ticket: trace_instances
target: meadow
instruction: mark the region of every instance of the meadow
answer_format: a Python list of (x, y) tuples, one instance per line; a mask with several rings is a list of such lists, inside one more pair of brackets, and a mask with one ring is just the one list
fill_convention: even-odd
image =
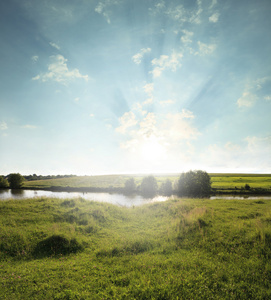
[(39, 198), (30, 200), (9, 200), (0, 202), (0, 299), (271, 299), (271, 200), (221, 200), (199, 199), (175, 199), (131, 208), (119, 207), (110, 204), (87, 201), (82, 199), (64, 200), (45, 198)]

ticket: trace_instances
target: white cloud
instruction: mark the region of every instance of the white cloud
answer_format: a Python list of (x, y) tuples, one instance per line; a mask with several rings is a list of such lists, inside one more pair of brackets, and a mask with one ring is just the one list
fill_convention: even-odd
[(212, 0), (212, 2), (210, 6), (210, 10), (211, 9), (215, 6), (216, 6), (217, 2), (217, 0)]
[(220, 15), (217, 11), (216, 13), (215, 13), (211, 16), (209, 18), (209, 22), (216, 23), (217, 23)]
[(147, 114), (147, 111), (145, 110), (143, 110), (143, 105), (140, 103), (136, 102), (133, 106), (133, 110), (137, 111), (143, 116)]
[(258, 90), (262, 89), (266, 82), (267, 83), (269, 81), (271, 81), (271, 78), (269, 77), (262, 77), (264, 78), (259, 78), (255, 81), (254, 85), (255, 83), (255, 87), (253, 87), (257, 90)]
[(200, 24), (201, 22), (200, 16), (203, 11), (202, 7), (200, 6), (202, 6), (202, 2), (201, 0), (197, 0), (197, 3), (198, 7), (197, 11), (192, 11), (192, 15), (189, 20), (192, 23), (196, 24)]
[(256, 95), (249, 92), (244, 92), (241, 97), (237, 100), (237, 103), (238, 107), (252, 107), (258, 98)]
[(67, 64), (67, 59), (66, 59), (61, 55), (57, 55), (55, 56), (51, 56), (50, 58), (51, 62), (48, 67), (48, 72), (38, 75), (32, 78), (32, 80), (39, 80), (43, 82), (49, 81), (53, 81), (64, 84), (65, 85), (69, 82), (75, 79), (83, 79), (88, 82), (88, 75), (82, 75), (79, 71), (78, 69), (69, 70)]
[(153, 97), (154, 99), (153, 94), (154, 87), (153, 83), (148, 83), (150, 84), (146, 84), (143, 88), (145, 92), (148, 96), (148, 99), (143, 103), (144, 105), (147, 104), (151, 104), (153, 101)]
[(39, 57), (40, 56), (34, 55), (36, 56), (32, 56), (31, 58), (34, 63), (38, 61)]
[(117, 128), (116, 127), (116, 131), (120, 133), (125, 134), (128, 128), (135, 126), (137, 123), (136, 117), (135, 116), (133, 112), (125, 112), (123, 116), (119, 118), (119, 121), (121, 125)]
[(215, 144), (209, 146), (206, 150), (201, 156), (201, 160), (204, 161), (206, 165), (214, 171), (228, 170), (232, 172), (240, 172), (241, 169), (243, 173), (244, 172), (270, 172), (271, 164), (270, 156), (271, 150), (271, 136), (261, 137), (252, 136), (250, 137), (246, 137), (241, 144), (235, 144), (231, 142), (227, 142), (222, 146)]
[(183, 110), (182, 113), (174, 113), (176, 114), (171, 113), (166, 115), (166, 118), (162, 124), (162, 129), (163, 136), (167, 139), (170, 144), (174, 144), (180, 141), (185, 140), (195, 139), (199, 134), (198, 130), (196, 128), (192, 127), (190, 123), (187, 119), (193, 119), (194, 117), (193, 113), (187, 110)]
[(56, 43), (50, 42), (49, 44), (54, 48), (58, 50), (60, 50), (60, 48)]
[(139, 53), (135, 54), (132, 58), (132, 60), (135, 62), (133, 63), (140, 64), (144, 55), (151, 52), (151, 48), (142, 48)]
[(92, 113), (88, 116), (92, 117), (96, 116)]
[(156, 4), (155, 3), (155, 8), (160, 10), (165, 8), (165, 3), (166, 2), (162, 1), (160, 2)]
[(117, 5), (122, 1), (118, 0), (102, 0), (104, 1), (100, 1), (95, 8), (95, 12), (99, 13), (99, 14), (103, 15), (106, 20), (108, 24), (111, 24), (111, 20), (110, 17), (112, 13), (111, 12), (110, 8), (115, 5)]
[(181, 41), (185, 44), (187, 44), (192, 43), (192, 39), (190, 38), (192, 38), (194, 34), (193, 32), (189, 32), (188, 30), (182, 30), (183, 35), (184, 34), (181, 38)]
[(99, 2), (96, 7), (95, 10), (95, 12), (99, 13), (100, 14), (101, 14), (105, 6), (105, 4), (101, 2)]
[(181, 66), (181, 62), (180, 61), (184, 54), (180, 53), (173, 52), (171, 56), (165, 55), (161, 55), (158, 59), (156, 58), (152, 60), (152, 64), (154, 67), (154, 69), (149, 73), (152, 73), (154, 77), (159, 77), (165, 69), (168, 69), (174, 72)]
[(197, 42), (199, 49), (199, 51), (194, 53), (196, 54), (194, 55), (199, 55), (201, 56), (208, 55), (212, 54), (215, 50), (216, 49), (216, 45), (214, 44), (205, 44), (199, 41), (198, 40), (198, 44)]
[[(247, 149), (250, 153), (254, 155), (258, 155), (263, 158), (267, 157), (270, 155), (271, 151), (271, 136), (263, 137), (249, 136), (245, 138), (245, 140), (247, 143)], [(269, 165), (271, 162), (271, 161), (269, 161)]]
[(152, 15), (156, 15), (163, 11), (164, 11), (165, 7), (165, 0), (164, 2), (163, 0), (159, 2), (154, 5), (154, 8), (149, 8), (149, 12), (150, 11)]
[[(176, 146), (178, 143), (196, 138), (199, 134), (198, 130), (190, 124), (190, 120), (194, 118), (192, 111), (184, 110), (180, 113), (173, 113), (165, 115), (162, 118), (154, 113), (148, 113), (141, 121), (137, 121), (133, 112), (126, 113), (120, 119), (121, 126), (115, 129), (116, 131), (124, 134), (127, 136), (127, 140), (121, 144), (121, 147), (135, 152), (139, 151), (139, 147), (151, 146), (150, 143), (155, 140), (156, 147), (158, 143), (164, 149)], [(136, 125), (136, 127), (130, 129), (130, 127)]]
[(251, 107), (255, 104), (257, 100), (262, 99), (269, 101), (271, 100), (271, 95), (266, 94), (268, 95), (263, 96), (264, 91), (269, 91), (271, 77), (266, 76), (268, 77), (265, 77), (259, 78), (255, 80), (251, 80), (247, 83), (243, 93), (241, 97), (237, 100), (237, 103), (238, 107)]
[(79, 102), (80, 98), (78, 97), (77, 96), (74, 100), (75, 102)]
[(173, 8), (168, 9), (166, 12), (167, 15), (174, 20), (181, 22), (186, 22), (188, 19), (187, 12), (182, 5), (179, 5)]
[(1, 122), (0, 123), (0, 130), (7, 130), (8, 128), (7, 123), (3, 121)]

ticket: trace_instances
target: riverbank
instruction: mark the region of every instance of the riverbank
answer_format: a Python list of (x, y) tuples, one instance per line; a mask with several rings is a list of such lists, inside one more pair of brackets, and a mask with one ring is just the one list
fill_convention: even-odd
[[(38, 189), (55, 191), (78, 192), (97, 192), (120, 193), (124, 193), (124, 186), (126, 181), (131, 178), (134, 178), (136, 186), (139, 186), (145, 175), (104, 175), (99, 176), (80, 176), (65, 178), (30, 181), (25, 181), (22, 188), (29, 189)], [(233, 194), (267, 195), (271, 194), (271, 174), (210, 174), (212, 185), (212, 195), (222, 195)], [(170, 180), (174, 189), (175, 182), (179, 179), (179, 174), (164, 174), (160, 175), (155, 175), (158, 185), (158, 190), (166, 180)]]

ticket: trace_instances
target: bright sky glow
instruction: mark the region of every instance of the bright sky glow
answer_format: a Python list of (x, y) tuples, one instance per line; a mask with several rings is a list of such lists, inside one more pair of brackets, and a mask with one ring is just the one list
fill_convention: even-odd
[(211, 172), (238, 172), (271, 173), (271, 35), (270, 0), (242, 0), (238, 1), (200, 0), (139, 1), (125, 0), (64, 0), (5, 0), (0, 3), (0, 34), (1, 39), (0, 56), (0, 174), (5, 175), (15, 171), (24, 174), (70, 174), (87, 175), (96, 174), (180, 172), (192, 169), (201, 169)]

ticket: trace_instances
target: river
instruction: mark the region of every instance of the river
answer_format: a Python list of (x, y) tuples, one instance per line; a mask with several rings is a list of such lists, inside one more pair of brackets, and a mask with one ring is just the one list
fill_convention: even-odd
[(86, 200), (102, 202), (106, 202), (120, 206), (124, 206), (128, 207), (137, 206), (148, 203), (163, 201), (167, 200), (170, 197), (161, 196), (157, 196), (153, 198), (146, 199), (139, 195), (129, 195), (104, 193), (82, 192), (60, 192), (40, 190), (25, 190), (21, 189), (15, 190), (7, 189), (1, 190), (0, 188), (0, 200), (5, 200), (14, 199), (12, 200), (20, 199), (24, 199), (46, 197), (64, 199), (78, 198), (82, 198)]
[[(151, 198), (146, 199), (139, 195), (126, 195), (114, 193), (110, 194), (111, 193), (75, 192), (60, 192), (40, 190), (26, 190), (20, 189), (16, 190), (8, 189), (0, 189), (0, 200), (5, 200), (14, 199), (12, 200), (20, 199), (24, 199), (46, 197), (63, 199), (82, 198), (86, 200), (110, 203), (115, 205), (128, 207), (137, 206), (148, 203), (159, 202), (168, 200), (170, 198), (174, 198), (174, 196), (168, 197), (162, 196), (158, 196)], [(271, 198), (270, 196), (249, 197), (245, 196), (226, 196), (223, 195), (219, 196), (214, 196), (209, 199), (213, 200), (217, 199), (232, 200), (242, 200), (246, 199), (251, 200), (263, 199), (270, 200)]]

